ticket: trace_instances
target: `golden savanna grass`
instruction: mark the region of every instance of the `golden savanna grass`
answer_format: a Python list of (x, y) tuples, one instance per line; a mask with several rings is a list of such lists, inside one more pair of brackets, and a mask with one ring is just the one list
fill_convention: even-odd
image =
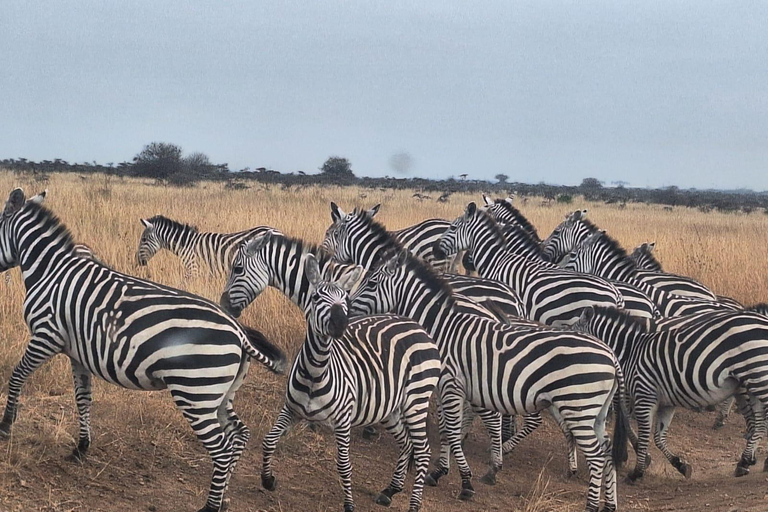
[[(45, 185), (8, 172), (0, 172), (0, 192), (5, 197), (15, 186), (22, 186), (28, 196), (48, 187), (47, 205), (70, 228), (76, 241), (88, 244), (102, 261), (118, 270), (195, 292), (217, 302), (225, 279), (204, 277), (185, 281), (179, 260), (163, 251), (144, 268), (136, 266), (135, 253), (142, 228), (139, 219), (159, 214), (200, 227), (201, 231), (230, 232), (265, 224), (318, 244), (330, 222), (329, 201), (334, 201), (346, 210), (382, 203), (378, 219), (393, 230), (433, 217), (454, 219), (470, 201), (483, 202), (477, 195), (453, 194), (447, 203), (412, 199), (413, 190), (400, 191), (333, 187), (284, 188), (253, 183), (251, 190), (227, 191), (222, 183), (204, 183), (184, 189), (155, 186), (148, 181), (90, 176), (86, 180), (74, 175), (53, 175)], [(691, 276), (710, 286), (718, 294), (728, 295), (748, 304), (768, 299), (768, 278), (765, 271), (768, 215), (707, 213), (679, 207), (670, 212), (656, 205), (629, 204), (624, 208), (579, 200), (570, 205), (545, 205), (535, 198), (516, 204), (538, 229), (543, 239), (570, 211), (587, 207), (589, 218), (630, 249), (644, 241), (657, 241), (657, 254), (667, 270)], [(103, 472), (113, 472), (127, 447), (124, 438), (152, 446), (145, 469), (130, 477), (151, 481), (157, 468), (162, 468), (170, 453), (191, 473), (201, 474), (192, 484), (182, 470), (178, 486), (197, 495), (182, 508), (188, 509), (201, 502), (208, 486), (209, 461), (169, 398), (162, 393), (127, 392), (101, 382), (94, 382), (94, 446), (101, 446), (85, 480), (98, 487)], [(22, 393), (22, 406), (11, 442), (0, 442), (0, 511), (22, 502), (28, 471), (46, 464), (60, 464), (62, 446), (74, 446), (77, 426), (68, 361), (59, 356), (32, 376)], [(261, 330), (290, 355), (295, 354), (304, 334), (304, 316), (278, 293), (270, 290), (245, 311), (240, 321)], [(0, 354), (0, 379), (3, 391), (0, 400), (4, 406), (8, 379), (26, 344), (29, 335), (22, 317), (23, 286), (17, 268), (9, 285), (0, 282), (0, 321), (2, 325), (2, 350)], [(272, 423), (282, 399), (285, 378), (273, 376), (254, 366), (245, 388), (258, 399), (238, 402), (238, 410), (254, 432), (249, 451), (258, 452), (260, 439)], [(91, 510), (83, 501), (68, 504), (57, 501), (55, 481), (48, 481), (50, 510)], [(526, 501), (526, 511), (537, 501), (560, 502), (560, 495), (547, 497), (540, 492), (547, 484), (542, 480)], [(237, 470), (257, 482), (259, 467), (242, 465)], [(328, 456), (330, 447), (319, 448), (305, 443), (300, 450), (317, 450), (321, 458)], [(341, 502), (332, 497), (323, 507), (338, 509)], [(298, 450), (289, 443), (285, 450)]]

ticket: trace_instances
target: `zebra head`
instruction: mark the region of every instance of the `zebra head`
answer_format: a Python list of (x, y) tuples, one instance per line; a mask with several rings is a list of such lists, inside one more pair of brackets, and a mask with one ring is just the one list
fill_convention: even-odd
[(565, 216), (565, 220), (558, 225), (546, 239), (542, 242), (543, 256), (546, 260), (563, 266), (567, 262), (566, 258), (571, 251), (594, 230), (590, 225), (585, 223), (587, 209), (575, 211)]
[(270, 230), (263, 234), (241, 242), (235, 254), (228, 279), (220, 300), (221, 307), (234, 317), (238, 317), (242, 311), (266, 289), (270, 282), (270, 271), (266, 260), (267, 256), (264, 250), (272, 238), (274, 231)]
[(448, 228), (442, 235), (436, 244), (435, 251), (436, 257), (444, 259), (457, 253), (463, 250), (469, 250), (471, 243), (471, 234), (475, 227), (480, 222), (479, 218), (481, 214), (474, 202), (470, 202), (467, 207), (464, 213), (452, 222)]
[(636, 345), (634, 339), (649, 334), (649, 325), (644, 319), (632, 316), (628, 313), (615, 308), (599, 306), (591, 306), (582, 310), (579, 320), (571, 326), (571, 330), (591, 335), (602, 341), (614, 351), (619, 361), (624, 361), (632, 347)]
[(15, 220), (19, 218), (19, 212), (21, 212), (26, 204), (30, 204), (41, 205), (44, 201), (48, 191), (46, 190), (28, 199), (21, 188), (16, 188), (11, 192), (7, 201), (6, 201), (0, 222), (0, 272), (10, 269), (19, 265), (19, 258), (17, 242), (18, 235), (15, 231)]
[(149, 220), (141, 219), (141, 222), (144, 227), (144, 230), (141, 236), (136, 256), (138, 264), (141, 266), (146, 266), (151, 258), (159, 251), (162, 246), (162, 244), (157, 232), (157, 226)]
[(397, 284), (403, 282), (406, 270), (405, 266), (408, 259), (408, 253), (404, 249), (384, 256), (374, 268), (368, 271), (359, 284), (351, 299), (351, 307), (350, 312), (351, 316), (361, 316), (394, 312), (397, 306)]
[(322, 245), (322, 248), (327, 252), (332, 255), (334, 261), (342, 263), (354, 263), (354, 247), (359, 241), (360, 232), (365, 231), (360, 228), (362, 218), (365, 217), (371, 219), (377, 214), (381, 205), (379, 204), (368, 210), (360, 210), (356, 209), (350, 213), (346, 213), (335, 203), (331, 201), (331, 216), (333, 223), (326, 231)]
[(600, 253), (600, 246), (599, 242), (605, 234), (605, 230), (599, 230), (585, 238), (574, 248), (570, 251), (565, 260), (564, 268), (581, 273), (593, 274), (597, 273), (599, 263), (601, 262)]
[(338, 339), (342, 337), (348, 325), (349, 309), (349, 299), (348, 292), (358, 279), (360, 270), (346, 275), (337, 281), (326, 281), (320, 270), (318, 261), (314, 254), (310, 253), (305, 256), (304, 271), (310, 283), (309, 293), (310, 299), (305, 312), (308, 325), (313, 332), (321, 337)]
[(517, 219), (514, 213), (517, 210), (512, 206), (514, 195), (510, 194), (507, 198), (499, 199), (495, 200), (484, 194), (483, 193), (484, 206), (483, 204), (482, 209), (498, 222), (502, 224), (512, 224), (517, 223)]
[(654, 271), (663, 271), (661, 264), (656, 258), (653, 253), (655, 246), (655, 242), (651, 242), (649, 243), (644, 243), (634, 249), (629, 257), (635, 264), (638, 269)]

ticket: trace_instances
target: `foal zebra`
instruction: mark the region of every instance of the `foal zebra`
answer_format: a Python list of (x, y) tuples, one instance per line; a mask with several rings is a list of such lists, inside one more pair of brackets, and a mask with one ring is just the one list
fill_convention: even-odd
[[(354, 509), (351, 487), (351, 468), (349, 460), (350, 427), (383, 423), (400, 445), (400, 454), (391, 483), (377, 496), (377, 504), (389, 505), (394, 494), (402, 491), (407, 467), (413, 455), (416, 473), (409, 511), (415, 512), (420, 508), (423, 485), (429, 463), (426, 424), (430, 397), (436, 385), (441, 367), (440, 356), (434, 343), (421, 326), (411, 320), (390, 315), (372, 316), (347, 322), (347, 291), (357, 280), (361, 271), (359, 267), (336, 282), (327, 281), (314, 254), (299, 241), (268, 233), (243, 244), (235, 256), (231, 274), (221, 300), (222, 305), (236, 315), (269, 284), (279, 288), (304, 310), (307, 320), (306, 339), (292, 368), (286, 393), (286, 401), (274, 425), (263, 441), (262, 485), (269, 490), (275, 490), (276, 480), (272, 473), (272, 459), (278, 440), (297, 419), (328, 424), (334, 428), (338, 452), (337, 465), (344, 491), (344, 510), (349, 512)], [(322, 266), (328, 270), (328, 261), (325, 257)], [(239, 297), (252, 298), (243, 302)]]
[(201, 263), (208, 267), (212, 275), (219, 276), (228, 276), (232, 259), (239, 243), (272, 228), (261, 226), (240, 232), (232, 233), (199, 232), (197, 227), (175, 221), (161, 215), (157, 215), (148, 219), (141, 219), (141, 223), (145, 228), (141, 236), (137, 252), (137, 261), (139, 265), (146, 266), (151, 258), (161, 249), (167, 249), (182, 260), (185, 272), (184, 277), (188, 278), (199, 275), (199, 267)]
[(624, 306), (623, 298), (615, 286), (600, 278), (549, 267), (509, 251), (499, 225), (486, 213), (476, 207), (475, 203), (471, 201), (463, 215), (459, 216), (440, 240), (438, 248), (446, 254), (454, 254), (463, 249), (471, 252), (475, 266), (481, 276), (507, 283), (521, 296), (530, 319), (550, 325), (568, 325), (578, 320), (581, 310), (588, 305)]
[(765, 416), (768, 409), (768, 389), (765, 385), (765, 378), (768, 373), (768, 319), (752, 312), (730, 311), (709, 314), (702, 320), (677, 329), (648, 333), (643, 324), (620, 312), (605, 308), (586, 309), (574, 329), (599, 337), (615, 351), (625, 373), (638, 424), (637, 463), (629, 478), (633, 480), (641, 477), (648, 464), (646, 457), (650, 437), (655, 425), (654, 442), (673, 466), (688, 479), (691, 475), (692, 467), (666, 447), (666, 432), (674, 414), (675, 407), (702, 408), (720, 403), (738, 391), (737, 398), (747, 396), (752, 413), (755, 426), (750, 428), (750, 437), (736, 469), (737, 477), (749, 472), (749, 466), (756, 464), (755, 451), (760, 440), (765, 434)]
[(138, 390), (169, 390), (174, 401), (213, 460), (213, 473), (207, 501), (201, 512), (219, 511), (230, 476), (249, 438), (249, 431), (234, 412), (232, 401), (245, 376), (252, 357), (277, 373), (284, 370), (285, 356), (257, 331), (242, 327), (216, 305), (197, 296), (117, 272), (92, 259), (78, 256), (69, 231), (51, 212), (34, 202), (26, 201), (20, 188), (10, 194), (0, 219), (0, 271), (20, 265), (26, 290), (24, 315), (32, 335), (22, 358), (11, 374), (7, 403), (0, 427), (0, 435), (9, 436), (15, 418), (21, 387), (34, 371), (58, 353), (69, 356), (72, 367), (80, 428), (79, 441), (73, 455), (82, 459), (90, 445), (91, 375), (96, 375), (111, 383)]
[[(551, 261), (566, 263), (568, 254), (577, 248), (588, 237), (601, 231), (585, 217), (585, 209), (566, 216), (566, 220), (561, 223), (543, 243), (544, 251)], [(640, 269), (635, 266), (634, 275), (635, 280), (676, 295), (705, 300), (716, 300), (715, 294), (705, 286), (689, 277), (660, 271), (652, 271)]]
[[(351, 314), (395, 313), (415, 319), (425, 328), (436, 342), (445, 366), (438, 384), (442, 444), (448, 444), (458, 466), (462, 481), (462, 497), (472, 496), (471, 472), (462, 451), (460, 425), (465, 399), (475, 406), (509, 415), (518, 414), (529, 415), (547, 409), (564, 424), (586, 457), (590, 475), (586, 510), (597, 511), (602, 488), (605, 492), (605, 510), (616, 510), (616, 479), (605, 429), (605, 418), (612, 398), (617, 391), (623, 396), (623, 380), (618, 362), (610, 349), (598, 339), (572, 332), (533, 327), (528, 329), (504, 325), (489, 319), (457, 312), (451, 290), (445, 281), (404, 250), (391, 257), (385, 258), (365, 276), (352, 297)], [(448, 459), (442, 460), (432, 475), (447, 474)]]

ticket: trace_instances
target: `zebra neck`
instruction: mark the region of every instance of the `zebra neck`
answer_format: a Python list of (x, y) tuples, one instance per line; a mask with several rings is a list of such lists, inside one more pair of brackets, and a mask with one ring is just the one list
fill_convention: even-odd
[(306, 339), (298, 356), (298, 361), (296, 367), (296, 377), (305, 382), (310, 382), (316, 384), (328, 380), (330, 369), (331, 347), (331, 340), (316, 333), (312, 324), (308, 319)]
[(650, 335), (642, 331), (637, 327), (633, 325), (614, 325), (613, 328), (608, 328), (608, 332), (597, 337), (604, 341), (614, 352), (622, 368), (629, 372), (635, 365), (639, 357), (639, 353)]
[(352, 261), (348, 262), (360, 265), (369, 270), (373, 266), (388, 247), (388, 242), (379, 238), (377, 234), (371, 231), (362, 234), (362, 236), (358, 239), (350, 237), (347, 242), (350, 246), (348, 248), (348, 253), (352, 255)]
[(618, 257), (610, 256), (609, 258), (602, 261), (597, 264), (596, 269), (592, 273), (605, 279), (625, 282), (634, 284), (636, 280), (634, 274), (634, 267)]
[[(273, 252), (269, 267), (269, 285), (278, 289), (296, 305), (306, 313), (309, 306), (309, 293), (310, 283), (304, 271), (305, 258), (308, 252), (297, 253), (293, 250), (278, 250)], [(320, 272), (325, 273), (328, 261), (320, 261)]]
[(394, 313), (400, 316), (408, 317), (422, 325), (433, 338), (438, 331), (443, 319), (453, 311), (454, 302), (451, 297), (440, 291), (431, 290), (425, 285), (417, 280), (411, 274), (399, 287), (397, 304)]
[(34, 226), (31, 230), (40, 230), (38, 236), (25, 233), (25, 238), (19, 237), (20, 245), (18, 249), (18, 260), (26, 289), (30, 289), (39, 281), (52, 273), (71, 257), (73, 246), (69, 233), (63, 225)]
[(188, 229), (179, 229), (175, 231), (168, 233), (163, 237), (159, 238), (163, 246), (175, 255), (183, 259), (191, 259), (195, 254), (195, 249), (199, 241), (201, 234)]
[(499, 257), (508, 252), (507, 248), (502, 240), (499, 240), (492, 232), (485, 230), (479, 230), (471, 237), (468, 249), (472, 254), (477, 272), (482, 276), (490, 269), (495, 267), (495, 263)]

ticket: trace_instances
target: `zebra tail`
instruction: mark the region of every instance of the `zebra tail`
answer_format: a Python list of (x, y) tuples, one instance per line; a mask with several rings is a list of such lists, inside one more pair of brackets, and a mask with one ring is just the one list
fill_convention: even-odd
[(628, 431), (631, 427), (630, 423), (630, 415), (627, 403), (626, 388), (623, 374), (617, 364), (617, 369), (618, 391), (614, 402), (618, 402), (618, 407), (614, 406), (615, 412), (615, 424), (613, 441), (612, 446), (612, 457), (616, 470), (620, 469), (628, 458), (627, 444), (628, 436)]
[(510, 319), (506, 315), (497, 304), (489, 300), (485, 300), (481, 305), (487, 309), (502, 323), (507, 325), (511, 325)]
[(279, 374), (284, 374), (287, 367), (287, 359), (282, 350), (267, 340), (263, 333), (255, 329), (242, 325), (241, 326), (247, 337), (248, 342), (244, 348), (247, 354), (252, 358), (260, 362), (273, 372)]

